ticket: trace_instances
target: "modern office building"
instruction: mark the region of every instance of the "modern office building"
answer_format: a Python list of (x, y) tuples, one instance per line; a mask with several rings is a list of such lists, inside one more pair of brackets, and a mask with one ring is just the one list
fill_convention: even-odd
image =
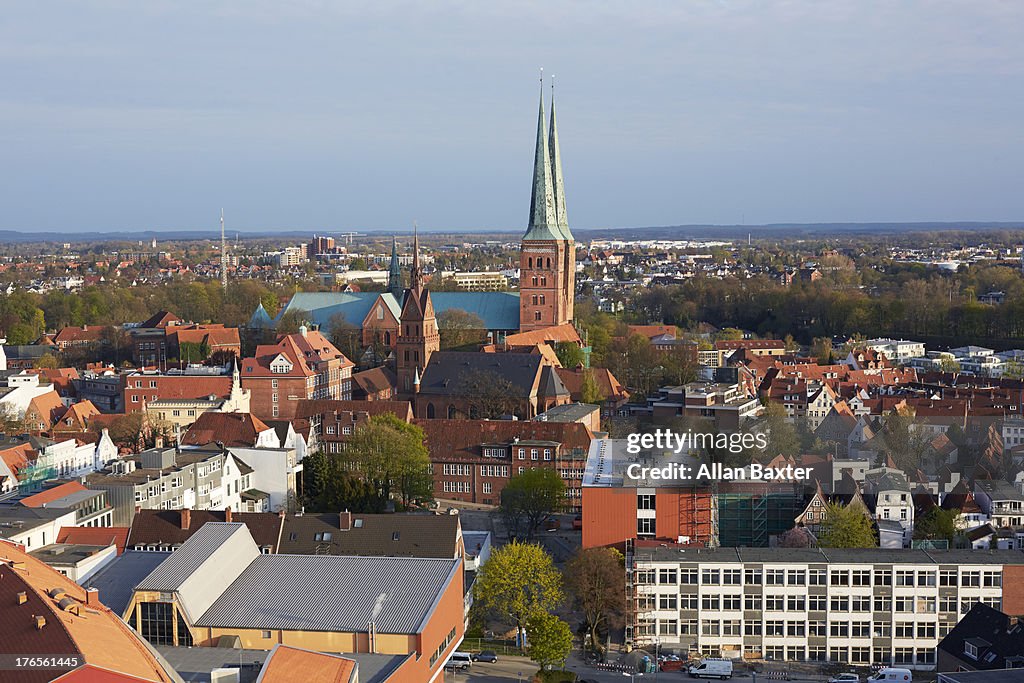
[(627, 550), (627, 587), (633, 607), (632, 623), (627, 627), (627, 638), (636, 646), (731, 658), (828, 661), (862, 665), (892, 665), (919, 668), (934, 668), (937, 644), (977, 602), (1011, 614), (1024, 613), (1024, 555), (1014, 550), (993, 552), (856, 549), (675, 548), (640, 541)]

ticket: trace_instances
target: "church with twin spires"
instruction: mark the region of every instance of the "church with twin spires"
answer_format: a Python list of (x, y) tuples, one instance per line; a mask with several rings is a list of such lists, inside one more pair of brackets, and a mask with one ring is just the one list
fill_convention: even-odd
[(427, 289), (419, 256), (418, 236), (414, 237), (413, 258), (408, 287), (403, 289), (397, 244), (393, 242), (388, 292), (298, 292), (279, 313), (274, 322), (258, 309), (249, 326), (272, 326), (289, 310), (301, 310), (310, 323), (326, 330), (337, 315), (361, 327), (363, 345), (379, 344), (394, 350), (398, 396), (412, 398), (417, 417), (444, 417), (471, 416), (472, 408), (459, 399), (460, 377), (469, 372), (490, 372), (513, 384), (522, 406), (515, 414), (525, 420), (552, 406), (568, 402), (568, 393), (549, 363), (540, 356), (529, 354), (492, 354), (472, 352), (441, 352), (437, 316), (445, 310), (458, 309), (480, 317), (491, 340), (497, 343), (510, 334), (535, 331), (572, 323), (575, 285), (575, 248), (568, 222), (554, 101), (552, 96), (550, 118), (546, 115), (542, 88), (539, 107), (528, 226), (521, 242), (519, 292), (431, 292)]

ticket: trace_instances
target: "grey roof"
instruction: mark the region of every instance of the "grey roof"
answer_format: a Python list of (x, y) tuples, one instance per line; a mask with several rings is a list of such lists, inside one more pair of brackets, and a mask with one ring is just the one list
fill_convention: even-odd
[(114, 545), (113, 540), (109, 546), (83, 544), (61, 543), (54, 543), (32, 551), (28, 554), (51, 566), (75, 566), (79, 563)]
[(975, 484), (976, 488), (985, 493), (992, 501), (1002, 501), (1006, 500), (1017, 501), (1024, 501), (1024, 496), (1010, 482), (1003, 480), (976, 479)]
[(433, 353), (422, 375), (420, 389), (423, 394), (464, 396), (463, 377), (472, 372), (492, 373), (513, 386), (516, 398), (529, 397), (533, 391), (533, 386), (544, 359), (541, 355), (513, 353), (491, 354), (486, 353), (445, 351)]
[[(336, 513), (286, 515), (280, 537), (279, 554), (319, 554), (392, 557), (455, 558), (461, 518), (450, 515), (380, 514), (351, 513), (351, 529), (342, 532), (340, 515)], [(331, 534), (328, 541), (322, 540), (325, 533)], [(320, 533), (321, 541), (315, 540)]]
[(7, 538), (11, 536), (19, 535), (31, 529), (42, 526), (49, 526), (55, 520), (70, 513), (70, 509), (60, 508), (30, 508), (18, 505), (1, 505), (0, 510), (0, 538)]
[(122, 617), (130, 601), (136, 586), (171, 555), (166, 552), (146, 552), (127, 550), (88, 580), (84, 586), (98, 588), (101, 602)]
[(442, 593), (460, 567), (460, 559), (390, 558), (311, 555), (258, 555), (202, 616), (194, 622), (198, 626), (256, 629), (354, 632), (366, 629), (369, 622), (375, 621), (377, 632), (395, 634), (416, 633), (420, 631)]
[(232, 668), (239, 669), (239, 683), (253, 683), (257, 678), (270, 651), (213, 647), (179, 647), (157, 646), (156, 650), (186, 683), (210, 683), (212, 671), (219, 668)]
[(591, 404), (579, 403), (571, 403), (553, 407), (535, 417), (533, 421), (563, 422), (567, 423), (572, 422), (577, 422), (595, 412), (600, 411), (600, 406)]
[(947, 672), (938, 674), (938, 683), (1024, 683), (1024, 669), (1020, 668), (989, 671), (977, 671)]
[(675, 548), (659, 547), (655, 548), (638, 548), (636, 552), (638, 561), (697, 563), (706, 562), (829, 564), (904, 564), (965, 565), (1024, 565), (1024, 553), (1019, 550), (1002, 550), (984, 551), (958, 550), (890, 549), (875, 548), (861, 549), (809, 548), (805, 549), (761, 548), (713, 548), (687, 549), (683, 552)]
[(905, 474), (901, 473), (887, 472), (877, 474), (867, 474), (865, 480), (866, 485), (870, 485), (874, 492), (889, 491), (904, 491), (909, 492), (910, 488)]
[(179, 602), (193, 621), (207, 610), (227, 586), (231, 584), (260, 551), (245, 524), (208, 522), (138, 585), (139, 590), (162, 592), (178, 592)]

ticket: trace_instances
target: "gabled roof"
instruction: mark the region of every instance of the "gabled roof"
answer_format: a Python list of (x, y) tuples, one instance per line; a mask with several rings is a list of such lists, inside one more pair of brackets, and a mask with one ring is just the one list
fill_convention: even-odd
[(185, 446), (199, 446), (219, 442), (226, 446), (245, 446), (254, 447), (259, 435), (271, 429), (259, 418), (249, 413), (233, 413), (206, 411), (191, 425), (181, 439), (181, 444)]
[[(187, 527), (182, 529), (183, 513), (179, 510), (144, 510), (135, 513), (127, 540), (128, 547), (133, 548), (137, 545), (163, 547), (172, 547), (184, 543), (209, 522), (224, 522), (227, 516), (223, 510), (189, 510)], [(280, 515), (274, 512), (256, 513), (236, 512), (232, 511), (232, 522), (239, 522), (246, 525), (255, 543), (262, 548), (269, 547), (272, 552), (278, 552), (278, 542), (282, 523)]]
[[(284, 518), (279, 552), (283, 554), (322, 554), (359, 556), (455, 558), (461, 526), (457, 515), (381, 514), (343, 513), (288, 515)], [(343, 524), (350, 528), (342, 531)]]
[(410, 420), (413, 414), (411, 404), (407, 401), (397, 401), (393, 400), (375, 401), (341, 400), (320, 399), (300, 402), (297, 411), (297, 418), (308, 418), (314, 415), (322, 415), (328, 413), (357, 413), (364, 412), (371, 416), (387, 414), (392, 414), (406, 421)]
[(302, 681), (306, 683), (350, 683), (356, 680), (358, 669), (355, 661), (341, 656), (328, 654), (277, 644), (273, 649), (265, 662), (257, 683), (290, 683), (294, 681)]
[[(117, 616), (101, 603), (85, 606), (87, 598), (85, 589), (13, 544), (0, 541), (0, 571), (3, 575), (0, 588), (0, 654), (45, 653), (51, 655), (78, 655), (93, 665), (150, 681), (175, 681), (163, 668), (146, 644)], [(67, 670), (25, 669), (12, 678), (9, 671), (1, 678), (29, 683), (50, 681)], [(37, 616), (45, 619), (42, 628), (37, 628)], [(67, 598), (68, 612), (58, 602)], [(25, 593), (25, 602), (20, 604), (16, 596)], [(10, 566), (14, 562), (21, 564), (21, 570)], [(51, 597), (53, 589), (60, 590)]]
[(365, 395), (373, 395), (389, 389), (394, 390), (397, 385), (397, 381), (394, 375), (388, 368), (383, 366), (352, 374), (352, 384), (356, 387)]
[(179, 603), (184, 607), (189, 618), (193, 624), (230, 584), (260, 552), (246, 526), (241, 523), (223, 523), (211, 522), (206, 524), (150, 574), (137, 586), (137, 590), (163, 592), (178, 592)]
[(493, 374), (497, 378), (509, 384), (514, 392), (514, 398), (524, 398), (532, 396), (541, 371), (544, 366), (540, 356), (529, 354), (486, 354), (474, 352), (445, 351), (432, 353), (421, 378), (420, 393), (427, 395), (442, 395), (461, 396), (464, 392), (463, 383), (467, 377), (476, 372)]
[(570, 322), (562, 325), (553, 326), (507, 335), (505, 339), (505, 345), (510, 347), (523, 346), (531, 347), (543, 343), (550, 343), (567, 342), (581, 344), (582, 340), (575, 328)]
[(159, 311), (139, 325), (139, 329), (150, 329), (165, 328), (170, 325), (181, 322), (181, 319), (172, 313), (165, 311)]
[(574, 368), (557, 368), (556, 371), (559, 377), (575, 401), (582, 400), (582, 391), (585, 374), (589, 374), (594, 379), (601, 394), (608, 400), (624, 400), (629, 398), (630, 394), (626, 389), (608, 369), (602, 368), (590, 368), (586, 369)]
[[(1015, 619), (1012, 625), (1008, 615), (981, 602), (976, 602), (972, 608), (940, 642), (937, 648), (956, 660), (965, 662), (973, 669), (981, 671), (1004, 669), (1008, 668), (1007, 657), (1020, 657), (1024, 650), (1024, 628)], [(977, 658), (970, 658), (965, 653), (965, 643), (969, 643), (977, 649)]]

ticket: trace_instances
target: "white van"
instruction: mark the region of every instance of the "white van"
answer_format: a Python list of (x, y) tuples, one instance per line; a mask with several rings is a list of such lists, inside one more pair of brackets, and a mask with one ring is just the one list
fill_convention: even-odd
[(912, 674), (910, 670), (905, 668), (884, 668), (866, 679), (867, 683), (880, 682), (908, 683), (912, 681)]
[(704, 659), (699, 664), (690, 666), (688, 670), (690, 678), (718, 678), (723, 680), (732, 678), (733, 672), (733, 661), (725, 659)]

